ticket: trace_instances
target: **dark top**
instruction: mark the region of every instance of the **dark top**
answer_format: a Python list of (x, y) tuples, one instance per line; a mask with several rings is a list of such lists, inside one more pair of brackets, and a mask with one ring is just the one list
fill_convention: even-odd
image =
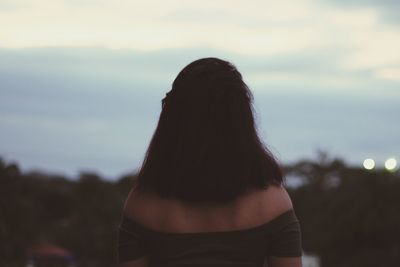
[(176, 233), (159, 232), (148, 228), (123, 215), (119, 228), (118, 251), (118, 259), (119, 263), (127, 262), (147, 256), (149, 261), (149, 266), (165, 267), (186, 266), (214, 266), (259, 267), (263, 266), (265, 259), (270, 256), (285, 257), (300, 257), (302, 253), (300, 226), (293, 208), (270, 221), (258, 226), (241, 230), (210, 232)]

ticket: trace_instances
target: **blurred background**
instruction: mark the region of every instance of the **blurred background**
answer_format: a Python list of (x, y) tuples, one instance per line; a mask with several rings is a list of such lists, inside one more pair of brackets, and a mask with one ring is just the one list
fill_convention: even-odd
[(385, 0), (217, 1), (42, 0), (1, 0), (0, 8), (0, 266), (115, 266), (116, 230), (120, 219), (122, 204), (139, 168), (161, 111), (161, 100), (170, 89), (173, 80), (181, 69), (193, 60), (203, 57), (219, 57), (235, 64), (254, 94), (254, 105), (259, 134), (284, 167), (289, 190), (302, 226), (305, 266), (398, 266), (400, 261), (400, 176), (399, 172), (400, 146), (400, 1)]

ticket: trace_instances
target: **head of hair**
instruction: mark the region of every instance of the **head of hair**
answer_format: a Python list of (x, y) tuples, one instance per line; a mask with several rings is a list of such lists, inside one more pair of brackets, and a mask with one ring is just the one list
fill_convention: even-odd
[(272, 184), (281, 184), (283, 179), (281, 169), (274, 157), (260, 139), (257, 133), (252, 106), (253, 97), (241, 74), (232, 63), (216, 58), (202, 58), (191, 63), (182, 69), (175, 79), (170, 90), (162, 101), (162, 109), (158, 123), (138, 174), (135, 189), (155, 193), (162, 197), (174, 198), (190, 202), (223, 202), (233, 200), (249, 189), (266, 188)]

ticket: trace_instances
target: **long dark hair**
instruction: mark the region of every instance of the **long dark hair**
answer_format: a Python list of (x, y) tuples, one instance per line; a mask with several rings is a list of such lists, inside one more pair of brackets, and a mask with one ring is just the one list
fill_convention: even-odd
[(141, 168), (139, 172), (135, 189), (145, 192), (156, 192), (160, 197), (174, 198), (190, 202), (223, 202), (233, 200), (248, 189), (257, 188), (266, 188), (271, 184), (282, 184), (283, 179), (280, 166), (258, 136), (255, 125), (252, 107), (253, 96), (235, 66), (229, 62), (216, 58), (202, 58), (187, 65), (178, 75), (174, 81), (171, 89), (162, 101), (162, 109), (157, 127), (151, 141)]

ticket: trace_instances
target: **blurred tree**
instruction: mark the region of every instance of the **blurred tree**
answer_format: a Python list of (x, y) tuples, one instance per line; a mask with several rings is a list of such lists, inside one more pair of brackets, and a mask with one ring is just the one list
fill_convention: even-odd
[(359, 168), (347, 167), (342, 160), (330, 158), (321, 153), (318, 161), (302, 161), (287, 168), (288, 171), (304, 177), (307, 182), (300, 187), (290, 190), (294, 205), (302, 227), (304, 250), (321, 256), (322, 267), (392, 266), (397, 266), (400, 261), (400, 232), (397, 227), (400, 223), (400, 178), (398, 174), (382, 170), (368, 171)]
[[(367, 171), (363, 169), (347, 166), (343, 160), (330, 157), (325, 152), (319, 152), (316, 160), (303, 160), (285, 168), (286, 173), (302, 177), (304, 183), (298, 187), (289, 189), (302, 229), (304, 251), (320, 255), (322, 267), (355, 267), (374, 266), (397, 267), (400, 260), (400, 232), (398, 228), (400, 224), (400, 173), (381, 170)], [(16, 163), (8, 163), (0, 158), (0, 266), (16, 267), (25, 266), (24, 256), (27, 247), (39, 240), (47, 240), (66, 248), (74, 254), (81, 266), (109, 267), (115, 265), (117, 227), (120, 221), (123, 203), (136, 178), (135, 174), (128, 174), (115, 181), (106, 181), (95, 173), (81, 173), (77, 179), (68, 179), (64, 177), (37, 172), (21, 173)]]
[(285, 166), (285, 171), (288, 175), (292, 175), (304, 178), (303, 181), (309, 186), (315, 187), (321, 190), (328, 189), (333, 186), (337, 186), (341, 182), (340, 179), (341, 172), (346, 168), (345, 162), (342, 159), (330, 157), (327, 152), (318, 150), (316, 160), (302, 160), (290, 166)]

